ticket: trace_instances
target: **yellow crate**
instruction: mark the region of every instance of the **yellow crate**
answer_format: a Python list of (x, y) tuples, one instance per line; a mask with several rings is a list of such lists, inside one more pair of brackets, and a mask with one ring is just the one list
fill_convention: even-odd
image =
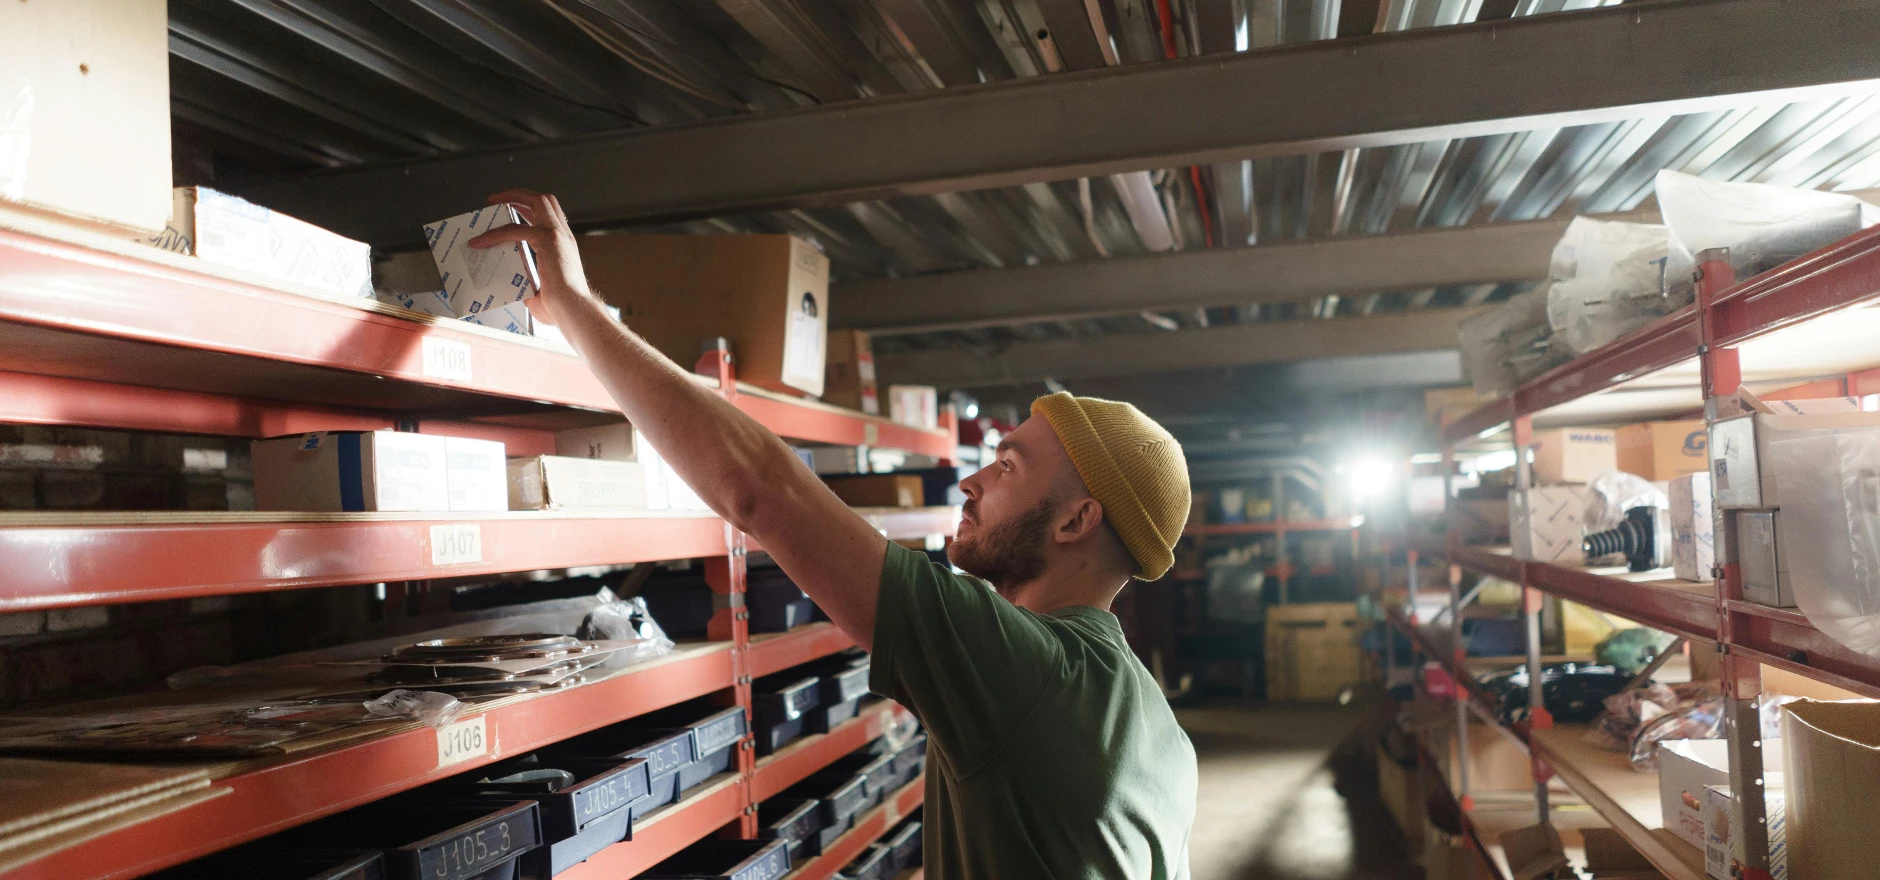
[(1355, 603), (1309, 603), (1275, 606), (1268, 609), (1266, 628), (1267, 699), (1278, 701), (1334, 701), (1346, 687), (1358, 683), (1361, 673), (1358, 648), (1359, 618)]

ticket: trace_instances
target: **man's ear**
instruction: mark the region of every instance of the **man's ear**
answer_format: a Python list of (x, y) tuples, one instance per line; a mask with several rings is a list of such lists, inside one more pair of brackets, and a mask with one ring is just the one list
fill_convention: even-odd
[(1058, 543), (1067, 544), (1076, 543), (1099, 531), (1103, 524), (1103, 512), (1100, 502), (1093, 498), (1086, 496), (1070, 505), (1060, 520), (1054, 536)]

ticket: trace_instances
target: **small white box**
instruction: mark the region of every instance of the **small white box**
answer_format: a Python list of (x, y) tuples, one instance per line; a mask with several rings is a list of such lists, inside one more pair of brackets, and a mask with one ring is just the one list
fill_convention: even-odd
[(1510, 534), (1513, 556), (1518, 559), (1563, 564), (1581, 564), (1584, 560), (1581, 542), (1584, 510), (1589, 490), (1579, 486), (1554, 486), (1510, 492)]
[[(1731, 871), (1733, 863), (1743, 858), (1744, 850), (1742, 841), (1732, 839), (1737, 808), (1731, 787), (1727, 785), (1707, 786), (1703, 822), (1706, 832), (1705, 859), (1707, 873), (1715, 880), (1734, 880)], [(1765, 812), (1769, 849), (1769, 867), (1771, 876), (1777, 880), (1784, 880), (1788, 877), (1786, 842), (1786, 814), (1785, 793), (1780, 774), (1765, 773)]]
[(257, 509), (320, 512), (444, 512), (450, 509), (446, 441), (443, 437), (403, 432), (377, 431), (373, 432), (321, 432), (255, 441), (251, 444)]
[[(1663, 827), (1701, 851), (1706, 847), (1705, 800), (1707, 787), (1728, 785), (1728, 744), (1724, 739), (1712, 740), (1669, 740), (1658, 743), (1657, 759)], [(1784, 772), (1781, 740), (1765, 740), (1763, 744), (1765, 780)]]
[(533, 335), (534, 323), (525, 303), (516, 303), (505, 307), (492, 309), (465, 316), (464, 321), (489, 328), (522, 335)]
[(636, 461), (635, 433), (630, 423), (624, 421), (594, 427), (570, 429), (556, 432), (556, 452), (559, 456), (617, 461)]
[(1673, 542), (1673, 565), (1675, 577), (1684, 580), (1703, 583), (1711, 582), (1714, 562), (1714, 531), (1709, 473), (1704, 472), (1680, 476), (1670, 481), (1668, 493), (1670, 524)]
[(447, 300), (440, 291), (423, 291), (410, 293), (396, 292), (380, 289), (375, 291), (375, 297), (379, 302), (437, 317), (455, 319), (455, 315), (451, 310)]
[(867, 473), (869, 469), (867, 454), (868, 446), (836, 446), (834, 447), (803, 447), (799, 451), (813, 471), (820, 475), (831, 475)]
[(504, 443), (453, 437), (446, 437), (445, 448), (449, 510), (453, 512), (502, 511), (509, 509), (505, 451)]
[(483, 249), (470, 247), (468, 241), (481, 233), (503, 226), (523, 222), (511, 205), (490, 206), (425, 225), (426, 240), (439, 272), (442, 289), (456, 317), (467, 317), (517, 304), (533, 296), (539, 287), (532, 253), (526, 245), (519, 242)]
[[(1772, 607), (1797, 607), (1787, 571), (1789, 561), (1781, 551), (1782, 511), (1733, 511), (1737, 525), (1738, 553), (1743, 595), (1745, 600)], [(1803, 543), (1790, 546), (1809, 546)]]
[(1880, 413), (1842, 411), (1793, 415), (1774, 415), (1755, 413), (1718, 420), (1711, 427), (1710, 455), (1715, 494), (1718, 504), (1725, 509), (1773, 509), (1783, 507), (1772, 461), (1772, 444), (1802, 438), (1880, 431)]
[(938, 401), (937, 390), (934, 386), (891, 385), (888, 390), (890, 419), (895, 422), (919, 428), (933, 429), (938, 427)]
[(556, 456), (536, 456), (508, 461), (508, 502), (511, 510), (646, 510), (648, 501), (643, 466), (640, 462)]
[(163, 233), (141, 240), (156, 247), (192, 255), (206, 262), (238, 268), (281, 281), (307, 286), (341, 297), (373, 299), (370, 246), (240, 198), (203, 187), (187, 187), (174, 190), (171, 220)]
[(638, 457), (642, 467), (647, 489), (647, 508), (651, 510), (696, 511), (709, 511), (709, 507), (701, 499), (664, 459), (654, 446), (643, 437), (638, 440)]

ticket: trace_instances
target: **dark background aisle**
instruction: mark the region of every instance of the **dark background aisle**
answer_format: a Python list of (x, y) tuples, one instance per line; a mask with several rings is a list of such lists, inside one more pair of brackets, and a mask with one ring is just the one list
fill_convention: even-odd
[(1190, 849), (1193, 880), (1419, 880), (1423, 874), (1405, 855), (1403, 839), (1378, 798), (1374, 770), (1368, 766), (1359, 733), (1367, 711), (1357, 706), (1219, 704), (1177, 711), (1196, 749), (1200, 768), (1197, 815)]

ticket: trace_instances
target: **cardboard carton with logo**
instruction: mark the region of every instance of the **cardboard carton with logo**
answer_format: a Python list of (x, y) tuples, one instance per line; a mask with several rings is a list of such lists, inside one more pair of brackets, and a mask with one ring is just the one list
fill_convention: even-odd
[(1532, 474), (1537, 485), (1584, 484), (1599, 472), (1618, 468), (1615, 432), (1609, 429), (1569, 428), (1537, 433), (1532, 438)]
[[(513, 205), (493, 205), (424, 225), (425, 239), (438, 271), (442, 296), (452, 315), (496, 328), (527, 334), (528, 316), (520, 304), (535, 295), (538, 284), (533, 255), (526, 243), (514, 242), (486, 248), (474, 248), (468, 243), (478, 235), (500, 227), (523, 222)], [(491, 312), (504, 312), (500, 317), (487, 317)]]
[(895, 474), (860, 476), (837, 476), (825, 477), (825, 481), (839, 498), (852, 507), (898, 507), (905, 508), (920, 507), (925, 504), (924, 483), (920, 476)]
[(507, 509), (502, 443), (395, 431), (315, 432), (256, 441), (251, 444), (257, 510), (324, 512), (439, 512), (498, 511)]
[(508, 460), (508, 507), (514, 510), (645, 510), (648, 502), (643, 466), (640, 462), (592, 458), (542, 455)]
[[(1669, 740), (1658, 743), (1657, 754), (1661, 809), (1664, 828), (1702, 852), (1706, 846), (1705, 804), (1707, 787), (1729, 785), (1728, 744), (1724, 739), (1710, 740)], [(1764, 741), (1765, 775), (1783, 772), (1782, 743)]]
[(1581, 544), (1584, 511), (1589, 489), (1577, 486), (1552, 486), (1511, 492), (1509, 501), (1512, 554), (1518, 559), (1554, 563), (1577, 564), (1584, 560)]
[(836, 330), (829, 333), (824, 386), (821, 399), (825, 402), (874, 415), (881, 414), (870, 336), (865, 332), (858, 330)]
[(621, 320), (652, 345), (689, 370), (700, 357), (702, 343), (720, 336), (729, 340), (739, 380), (777, 391), (821, 395), (824, 390), (829, 265), (827, 258), (809, 243), (786, 235), (657, 235), (616, 234), (578, 237), (582, 261), (597, 295), (621, 310)]
[(337, 297), (373, 299), (370, 246), (248, 201), (204, 187), (187, 187), (174, 189), (171, 215), (164, 232), (136, 239), (159, 248), (193, 256), (201, 260), (251, 272), (273, 280), (306, 286)]
[(1650, 422), (1624, 426), (1616, 430), (1617, 465), (1620, 470), (1640, 476), (1650, 481), (1670, 480), (1683, 475), (1708, 471), (1707, 430), (1704, 420)]
[(889, 416), (892, 421), (918, 428), (933, 429), (938, 426), (938, 395), (936, 387), (913, 385), (891, 385), (888, 390), (890, 403)]
[[(1739, 810), (1730, 785), (1707, 786), (1703, 817), (1706, 839), (1704, 850), (1706, 871), (1713, 880), (1734, 880), (1732, 866), (1744, 858), (1744, 844), (1734, 837), (1734, 823)], [(1785, 880), (1789, 877), (1787, 845), (1786, 798), (1782, 774), (1765, 773), (1764, 797), (1770, 876), (1776, 880)]]

